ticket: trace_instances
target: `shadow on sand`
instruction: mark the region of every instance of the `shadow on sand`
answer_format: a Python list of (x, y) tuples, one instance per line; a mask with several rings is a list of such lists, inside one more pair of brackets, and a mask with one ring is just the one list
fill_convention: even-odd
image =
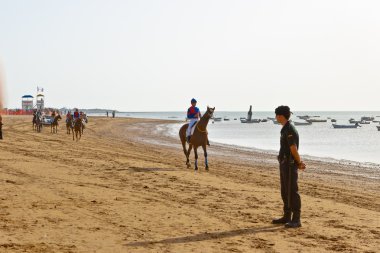
[(282, 230), (285, 228), (282, 226), (267, 226), (269, 227), (255, 228), (248, 228), (229, 231), (222, 232), (204, 233), (199, 234), (191, 236), (178, 237), (172, 238), (156, 241), (149, 241), (135, 242), (126, 244), (126, 246), (141, 247), (150, 245), (155, 244), (174, 244), (194, 242), (204, 241), (209, 240), (225, 238), (243, 235), (250, 234), (262, 233), (267, 232), (273, 232)]

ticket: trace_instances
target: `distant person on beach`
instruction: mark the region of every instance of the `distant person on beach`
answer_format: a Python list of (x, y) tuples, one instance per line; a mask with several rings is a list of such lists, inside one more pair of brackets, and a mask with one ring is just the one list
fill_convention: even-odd
[(293, 125), (289, 121), (291, 113), (289, 106), (280, 106), (275, 109), (276, 119), (282, 126), (280, 142), (280, 149), (278, 159), (280, 166), (281, 195), (283, 202), (283, 217), (272, 221), (273, 224), (285, 224), (285, 228), (294, 228), (301, 227), (300, 217), (301, 211), (301, 199), (298, 190), (298, 169), (303, 170), (307, 167), (302, 160), (298, 152), (299, 144), (299, 136), (297, 131)]
[(187, 119), (189, 120), (189, 124), (186, 133), (187, 142), (189, 143), (190, 142), (191, 134), (191, 130), (194, 125), (199, 119), (201, 116), (200, 110), (197, 106), (196, 108), (197, 100), (193, 98), (191, 101), (191, 107), (188, 108), (187, 115)]
[(4, 139), (3, 138), (2, 129), (3, 122), (2, 124), (2, 117), (0, 114), (0, 140)]
[(115, 118), (115, 113), (117, 112), (113, 111), (112, 112), (112, 118)]
[(106, 115), (108, 119), (109, 116), (109, 112), (107, 110)]

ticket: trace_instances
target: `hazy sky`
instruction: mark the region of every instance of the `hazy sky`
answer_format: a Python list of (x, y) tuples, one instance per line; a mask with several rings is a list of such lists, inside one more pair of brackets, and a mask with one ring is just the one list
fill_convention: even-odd
[(192, 97), (197, 98), (202, 111), (207, 104), (215, 106), (217, 110), (247, 110), (251, 103), (255, 110), (273, 110), (278, 104), (287, 104), (294, 110), (380, 110), (380, 1), (320, 0), (277, 1), (265, 0), (196, 1), (94, 0), (0, 0), (0, 60), (6, 80), (6, 107), (21, 107), (21, 96), (25, 94), (35, 95), (37, 85), (45, 88), (47, 106), (63, 107), (112, 108), (127, 111), (145, 111), (186, 110)]

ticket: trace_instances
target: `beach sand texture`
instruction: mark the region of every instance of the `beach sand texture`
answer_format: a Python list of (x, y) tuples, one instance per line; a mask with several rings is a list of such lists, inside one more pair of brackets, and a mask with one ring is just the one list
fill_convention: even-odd
[(4, 140), (0, 141), (0, 252), (334, 252), (380, 252), (380, 192), (378, 172), (374, 172), (374, 178), (349, 175), (367, 169), (313, 161), (308, 161), (309, 169), (300, 175), (299, 183), (302, 202), (302, 228), (292, 230), (270, 224), (271, 219), (281, 215), (282, 205), (279, 190), (279, 175), (274, 156), (258, 152), (241, 151), (213, 144), (209, 150), (210, 173), (203, 170), (203, 153), (200, 149), (200, 172), (196, 173), (185, 166), (185, 159), (179, 140), (164, 136), (154, 130), (154, 125), (167, 123), (156, 120), (91, 118), (83, 137), (79, 142), (72, 141), (72, 136), (67, 136), (62, 120), (57, 134), (50, 134), (50, 128), (45, 128), (41, 134), (32, 131), (31, 117), (17, 117), (3, 116)]

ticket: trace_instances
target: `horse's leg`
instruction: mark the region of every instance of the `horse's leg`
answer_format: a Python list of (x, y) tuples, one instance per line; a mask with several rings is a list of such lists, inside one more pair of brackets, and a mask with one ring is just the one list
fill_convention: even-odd
[(208, 163), (207, 152), (206, 145), (202, 145), (202, 148), (204, 152), (205, 162), (205, 168), (207, 172), (209, 169)]
[(191, 166), (189, 158), (190, 158), (191, 151), (193, 147), (193, 145), (191, 144), (189, 144), (189, 148), (188, 148), (186, 156), (187, 160), (186, 163), (188, 168), (192, 167)]
[(197, 148), (199, 147), (194, 146), (195, 160), (195, 170), (198, 170), (198, 159)]

